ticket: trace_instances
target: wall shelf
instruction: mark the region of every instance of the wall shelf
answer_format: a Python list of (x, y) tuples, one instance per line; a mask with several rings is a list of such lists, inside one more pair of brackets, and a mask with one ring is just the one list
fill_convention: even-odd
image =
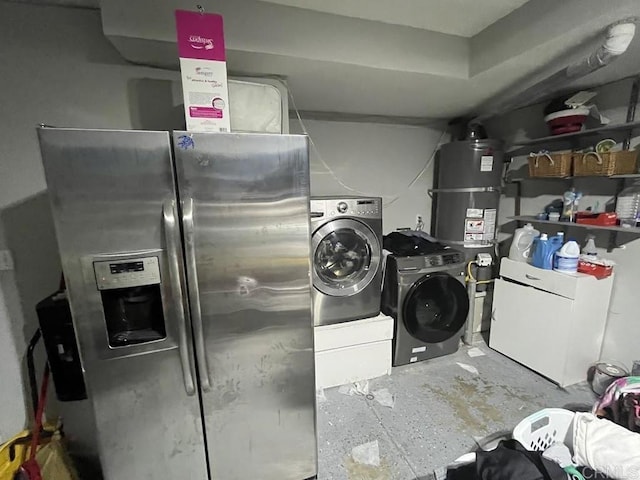
[[(559, 135), (553, 135), (515, 142), (509, 148), (507, 153), (513, 156), (524, 153), (526, 149), (523, 147), (529, 147), (541, 145), (545, 146), (551, 144), (565, 143), (570, 144), (575, 141), (582, 138), (597, 136), (603, 136), (604, 134), (618, 132), (626, 132), (631, 131), (640, 127), (640, 121), (611, 125), (605, 125), (595, 128)], [(518, 152), (522, 149), (522, 153)]]
[(518, 183), (531, 180), (537, 181), (544, 180), (562, 180), (591, 179), (621, 179), (640, 178), (640, 172), (635, 174), (626, 174), (606, 176), (577, 176), (555, 177), (527, 177), (513, 178), (508, 180), (508, 183)]
[(617, 225), (613, 226), (607, 226), (583, 224), (559, 221), (539, 220), (534, 216), (518, 215), (516, 216), (507, 217), (511, 220), (533, 223), (556, 225), (563, 227), (574, 228), (578, 228), (592, 230), (600, 230), (614, 232), (622, 232), (640, 235), (640, 228), (636, 227), (622, 227)]
[(505, 184), (515, 184), (515, 192), (514, 216), (508, 218), (520, 222), (556, 225), (563, 228), (575, 228), (594, 231), (607, 231), (609, 238), (607, 249), (609, 252), (618, 247), (618, 234), (632, 234), (620, 236), (626, 241), (634, 235), (640, 235), (640, 227), (627, 228), (619, 226), (603, 226), (544, 220), (537, 220), (535, 216), (521, 215), (521, 202), (524, 183), (529, 180), (558, 180), (574, 182), (578, 179), (589, 179), (602, 178), (615, 180), (616, 198), (624, 188), (627, 179), (640, 178), (640, 173), (625, 175), (615, 175), (608, 177), (585, 176), (549, 177), (527, 177), (525, 172), (520, 173), (520, 178), (510, 178), (510, 170), (514, 157), (526, 155), (532, 151), (543, 149), (552, 150), (568, 149), (575, 151), (584, 147), (589, 142), (581, 140), (586, 139), (592, 144), (596, 141), (609, 137), (617, 141), (623, 141), (624, 148), (628, 148), (635, 129), (640, 129), (640, 121), (635, 121), (635, 113), (640, 87), (640, 75), (634, 81), (631, 91), (627, 112), (626, 123), (600, 126), (562, 135), (552, 135), (526, 140), (513, 142), (506, 151), (509, 163), (505, 171), (504, 180)]

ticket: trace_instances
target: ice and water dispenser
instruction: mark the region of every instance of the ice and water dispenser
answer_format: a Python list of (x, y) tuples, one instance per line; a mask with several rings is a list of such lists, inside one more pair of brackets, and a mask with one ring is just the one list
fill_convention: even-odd
[(158, 257), (141, 257), (112, 261), (97, 261), (93, 263), (97, 287), (100, 292), (106, 327), (109, 346), (112, 348), (123, 347), (157, 341), (166, 338), (165, 322), (161, 291), (161, 278)]

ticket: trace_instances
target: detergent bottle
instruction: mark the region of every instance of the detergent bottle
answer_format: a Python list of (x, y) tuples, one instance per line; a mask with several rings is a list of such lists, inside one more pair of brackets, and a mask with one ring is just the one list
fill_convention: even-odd
[(580, 247), (576, 241), (571, 240), (567, 242), (556, 252), (554, 262), (554, 269), (561, 272), (568, 273), (573, 273), (577, 272), (580, 253)]
[(586, 256), (594, 259), (598, 257), (598, 253), (597, 248), (595, 244), (595, 236), (591, 234), (586, 237), (587, 241), (585, 245), (582, 249), (582, 254)]
[(548, 268), (553, 269), (553, 256), (557, 251), (561, 249), (564, 242), (564, 232), (558, 232), (557, 234), (549, 238), (549, 242), (551, 242), (551, 267)]
[(549, 243), (545, 258), (544, 259), (544, 269), (552, 270), (555, 266), (554, 260), (556, 252), (557, 252), (562, 248), (564, 241), (564, 232), (559, 232), (554, 236), (549, 238)]
[(533, 246), (533, 253), (531, 258), (531, 262), (533, 266), (540, 268), (544, 268), (545, 261), (549, 248), (549, 241), (547, 233), (543, 233), (534, 239)]
[(532, 248), (534, 239), (540, 235), (540, 232), (533, 227), (533, 225), (528, 223), (523, 227), (515, 230), (509, 253), (509, 259), (516, 261), (525, 262), (529, 261), (532, 255)]
[(560, 232), (554, 236), (550, 236), (548, 240), (547, 250), (546, 250), (542, 268), (549, 270), (552, 270), (554, 267), (554, 255), (562, 246), (564, 242), (564, 233)]

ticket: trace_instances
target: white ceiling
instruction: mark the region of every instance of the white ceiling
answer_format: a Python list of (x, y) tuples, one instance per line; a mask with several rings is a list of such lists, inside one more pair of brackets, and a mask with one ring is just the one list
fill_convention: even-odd
[(472, 37), (487, 27), (527, 2), (529, 0), (319, 0), (260, 0), (266, 2), (312, 10), (338, 15), (412, 27), (466, 37)]
[[(286, 78), (300, 110), (372, 115), (448, 118), (480, 111), (505, 91), (515, 95), (576, 59), (592, 52), (601, 41), (607, 25), (630, 16), (640, 16), (640, 0), (618, 0), (612, 3), (596, 0), (322, 0), (197, 0), (207, 12), (216, 12), (224, 16), (228, 71), (233, 74), (282, 76)], [(125, 58), (133, 62), (178, 69), (174, 16), (175, 9), (194, 9), (196, 5), (180, 0), (101, 0), (104, 33)], [(580, 80), (581, 86), (605, 82), (640, 73), (640, 31), (629, 52), (612, 66)]]

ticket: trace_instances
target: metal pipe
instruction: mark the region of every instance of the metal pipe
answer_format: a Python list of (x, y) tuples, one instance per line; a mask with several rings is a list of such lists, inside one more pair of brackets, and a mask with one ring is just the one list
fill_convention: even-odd
[(469, 278), (467, 282), (467, 289), (469, 300), (469, 308), (465, 330), (463, 337), (463, 342), (468, 345), (471, 345), (473, 341), (475, 310), (477, 282), (474, 278)]
[[(640, 89), (640, 75), (634, 79), (631, 90), (626, 120), (627, 123), (632, 123), (635, 119), (636, 109), (638, 101)], [(623, 144), (623, 150), (629, 150), (631, 140), (633, 135), (633, 131), (629, 131), (629, 133), (625, 140)]]
[[(519, 88), (520, 82), (511, 88), (511, 92), (506, 94), (506, 99), (501, 101), (495, 98), (484, 103), (479, 109), (479, 113), (474, 120), (479, 121), (484, 120), (519, 107), (532, 104), (546, 96), (554, 93), (554, 91), (572, 81), (587, 75), (608, 65), (615, 60), (626, 51), (635, 34), (637, 17), (625, 19), (610, 25), (607, 29), (604, 42), (592, 53), (578, 62), (573, 63), (523, 91)], [(504, 94), (498, 98), (505, 98)]]

